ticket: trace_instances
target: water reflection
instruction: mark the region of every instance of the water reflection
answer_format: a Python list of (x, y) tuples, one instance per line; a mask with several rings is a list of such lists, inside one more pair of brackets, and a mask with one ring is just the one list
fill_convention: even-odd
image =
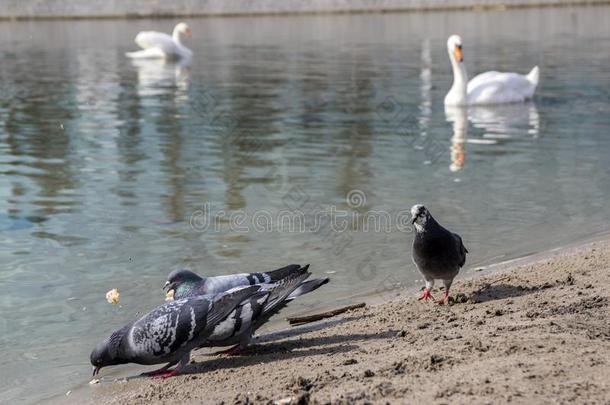
[(450, 153), (451, 163), (449, 167), (452, 172), (457, 172), (463, 168), (465, 161), (465, 150), (464, 145), (466, 141), (468, 132), (468, 110), (462, 107), (445, 105), (445, 110), (446, 120), (452, 123), (453, 133), (451, 140), (451, 144)]
[(190, 76), (191, 58), (186, 58), (179, 61), (174, 61), (150, 59), (133, 59), (131, 62), (133, 66), (137, 68), (138, 90), (138, 94), (142, 97), (147, 97), (163, 95), (171, 92), (175, 93), (177, 98), (182, 99), (186, 99)]
[(420, 86), (420, 93), (421, 101), (419, 107), (419, 115), (420, 135), (427, 135), (430, 124), (432, 113), (432, 66), (430, 43), (430, 39), (425, 39), (422, 43), (421, 55)]
[[(501, 142), (526, 136), (534, 138), (538, 138), (540, 127), (540, 118), (534, 102), (519, 103), (504, 105), (467, 107), (445, 106), (445, 115), (446, 121), (452, 123), (453, 134), (451, 138), (450, 158), (451, 162), (449, 168), (453, 172), (463, 169), (466, 157), (465, 143), (484, 145), (495, 145)], [(475, 129), (483, 130), (483, 134), (479, 137), (468, 138), (468, 128), (470, 122)]]
[(468, 110), (468, 117), (475, 128), (479, 128), (485, 131), (483, 137), (487, 139), (505, 139), (522, 136), (526, 134), (530, 135), (535, 138), (539, 136), (540, 122), (540, 118), (534, 102), (531, 101), (526, 103), (519, 103), (491, 106), (482, 106), (470, 107)]

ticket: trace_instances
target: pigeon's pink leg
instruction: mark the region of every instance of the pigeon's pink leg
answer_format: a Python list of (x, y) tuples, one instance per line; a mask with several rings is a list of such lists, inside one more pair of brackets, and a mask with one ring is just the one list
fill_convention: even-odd
[(165, 371), (165, 372), (158, 373), (152, 376), (152, 378), (157, 379), (165, 379), (176, 376), (180, 374), (180, 371), (176, 369), (172, 369), (174, 370)]
[(142, 376), (153, 377), (160, 375), (167, 372), (170, 367), (176, 363), (171, 363), (167, 365), (156, 370), (150, 371), (151, 372), (146, 372), (141, 374)]
[(443, 304), (448, 301), (449, 296), (449, 292), (450, 291), (446, 290), (445, 291), (443, 298), (436, 302), (440, 305), (444, 305)]
[(431, 294), (429, 289), (428, 288), (424, 288), (423, 292), (421, 296), (418, 300), (423, 300), (425, 301), (430, 299), (434, 300), (434, 298)]
[(180, 374), (182, 369), (188, 364), (190, 357), (190, 351), (184, 355), (179, 361), (177, 365), (171, 371), (167, 369), (176, 362), (171, 363), (164, 367), (166, 370), (160, 369), (155, 371), (155, 374), (150, 377), (157, 379), (164, 379), (176, 376)]
[(215, 354), (219, 355), (223, 354), (229, 356), (236, 356), (241, 354), (243, 350), (240, 344), (238, 344), (228, 349), (216, 352)]

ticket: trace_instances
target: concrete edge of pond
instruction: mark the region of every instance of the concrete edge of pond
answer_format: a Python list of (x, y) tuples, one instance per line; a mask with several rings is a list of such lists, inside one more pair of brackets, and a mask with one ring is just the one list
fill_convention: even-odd
[(463, 10), (481, 11), (486, 10), (501, 10), (513, 8), (575, 6), (610, 4), (610, 0), (380, 0), (261, 0), (254, 2), (247, 0), (176, 0), (171, 2), (142, 0), (133, 0), (121, 2), (96, 0), (61, 0), (50, 2), (15, 0), (4, 0), (0, 5), (0, 20), (77, 19), (153, 18), (182, 18), (244, 16), (299, 15), (362, 13), (409, 12)]

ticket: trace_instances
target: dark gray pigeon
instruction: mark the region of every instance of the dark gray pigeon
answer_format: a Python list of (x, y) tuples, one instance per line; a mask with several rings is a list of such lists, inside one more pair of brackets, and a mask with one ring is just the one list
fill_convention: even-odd
[[(178, 375), (183, 367), (188, 364), (191, 350), (202, 345), (213, 332), (218, 324), (224, 319), (243, 301), (249, 299), (262, 299), (268, 292), (260, 292), (260, 286), (239, 287), (217, 295), (205, 295), (175, 300), (160, 306), (137, 320), (126, 325), (98, 344), (89, 357), (94, 368), (93, 375), (97, 375), (102, 367), (130, 363), (149, 365), (163, 363), (169, 364), (146, 375), (164, 378)], [(171, 372), (169, 368), (177, 364)]]
[[(232, 287), (262, 284), (272, 284), (288, 276), (295, 274), (300, 274), (302, 268), (308, 269), (309, 265), (303, 266), (296, 264), (292, 264), (285, 267), (269, 272), (253, 273), (243, 273), (220, 276), (206, 277), (202, 277), (191, 271), (186, 269), (181, 269), (173, 271), (169, 274), (166, 282), (163, 288), (165, 291), (174, 290), (174, 298), (183, 298), (189, 296), (193, 296), (207, 294), (214, 294), (226, 291)], [(323, 279), (322, 285), (329, 279)], [(306, 283), (312, 283), (318, 280), (312, 280)]]
[(267, 273), (240, 274), (225, 276), (202, 278), (196, 274), (187, 270), (180, 270), (172, 272), (169, 276), (164, 289), (174, 289), (174, 299), (196, 296), (204, 292), (214, 291), (241, 283), (261, 282), (261, 292), (268, 292), (267, 296), (248, 299), (243, 302), (222, 322), (218, 325), (204, 346), (213, 347), (235, 345), (223, 353), (234, 355), (241, 353), (250, 343), (253, 333), (290, 302), (299, 296), (313, 291), (328, 282), (328, 278), (305, 280), (312, 274), (308, 272), (309, 266), (292, 265)]
[(456, 275), (465, 263), (467, 250), (459, 235), (451, 232), (440, 225), (423, 205), (418, 204), (411, 207), (411, 222), (415, 225), (416, 233), (413, 243), (412, 250), (413, 261), (425, 279), (425, 288), (420, 300), (434, 299), (430, 292), (434, 284), (435, 279), (441, 279), (445, 288), (444, 298), (437, 302), (442, 305), (449, 298), (449, 290)]

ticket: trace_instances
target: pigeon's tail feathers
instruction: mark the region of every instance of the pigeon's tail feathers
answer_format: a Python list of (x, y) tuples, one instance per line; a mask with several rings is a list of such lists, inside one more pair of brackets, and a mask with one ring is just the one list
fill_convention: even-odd
[(454, 236), (458, 245), (459, 259), (460, 260), (458, 264), (460, 268), (464, 266), (466, 259), (466, 254), (469, 253), (467, 249), (464, 245), (462, 239), (459, 235), (454, 233)]
[(323, 285), (328, 283), (331, 280), (328, 278), (319, 278), (317, 279), (307, 280), (301, 283), (287, 298), (287, 300), (292, 300), (300, 296), (311, 292), (317, 289)]
[(266, 281), (269, 283), (274, 283), (285, 278), (296, 274), (296, 275), (300, 274), (305, 271), (309, 268), (309, 264), (302, 266), (298, 264), (292, 264), (282, 268), (264, 273), (270, 278)]
[(265, 314), (267, 318), (281, 309), (286, 303), (288, 298), (311, 274), (306, 271), (306, 267), (302, 267), (299, 272), (301, 274), (296, 274), (285, 278), (272, 285), (266, 286), (267, 291), (271, 292), (263, 308), (263, 314)]
[(211, 331), (216, 325), (228, 315), (242, 302), (258, 292), (262, 286), (258, 285), (252, 285), (254, 286), (236, 287), (231, 289), (214, 297), (212, 308), (209, 312), (207, 318), (207, 324)]

